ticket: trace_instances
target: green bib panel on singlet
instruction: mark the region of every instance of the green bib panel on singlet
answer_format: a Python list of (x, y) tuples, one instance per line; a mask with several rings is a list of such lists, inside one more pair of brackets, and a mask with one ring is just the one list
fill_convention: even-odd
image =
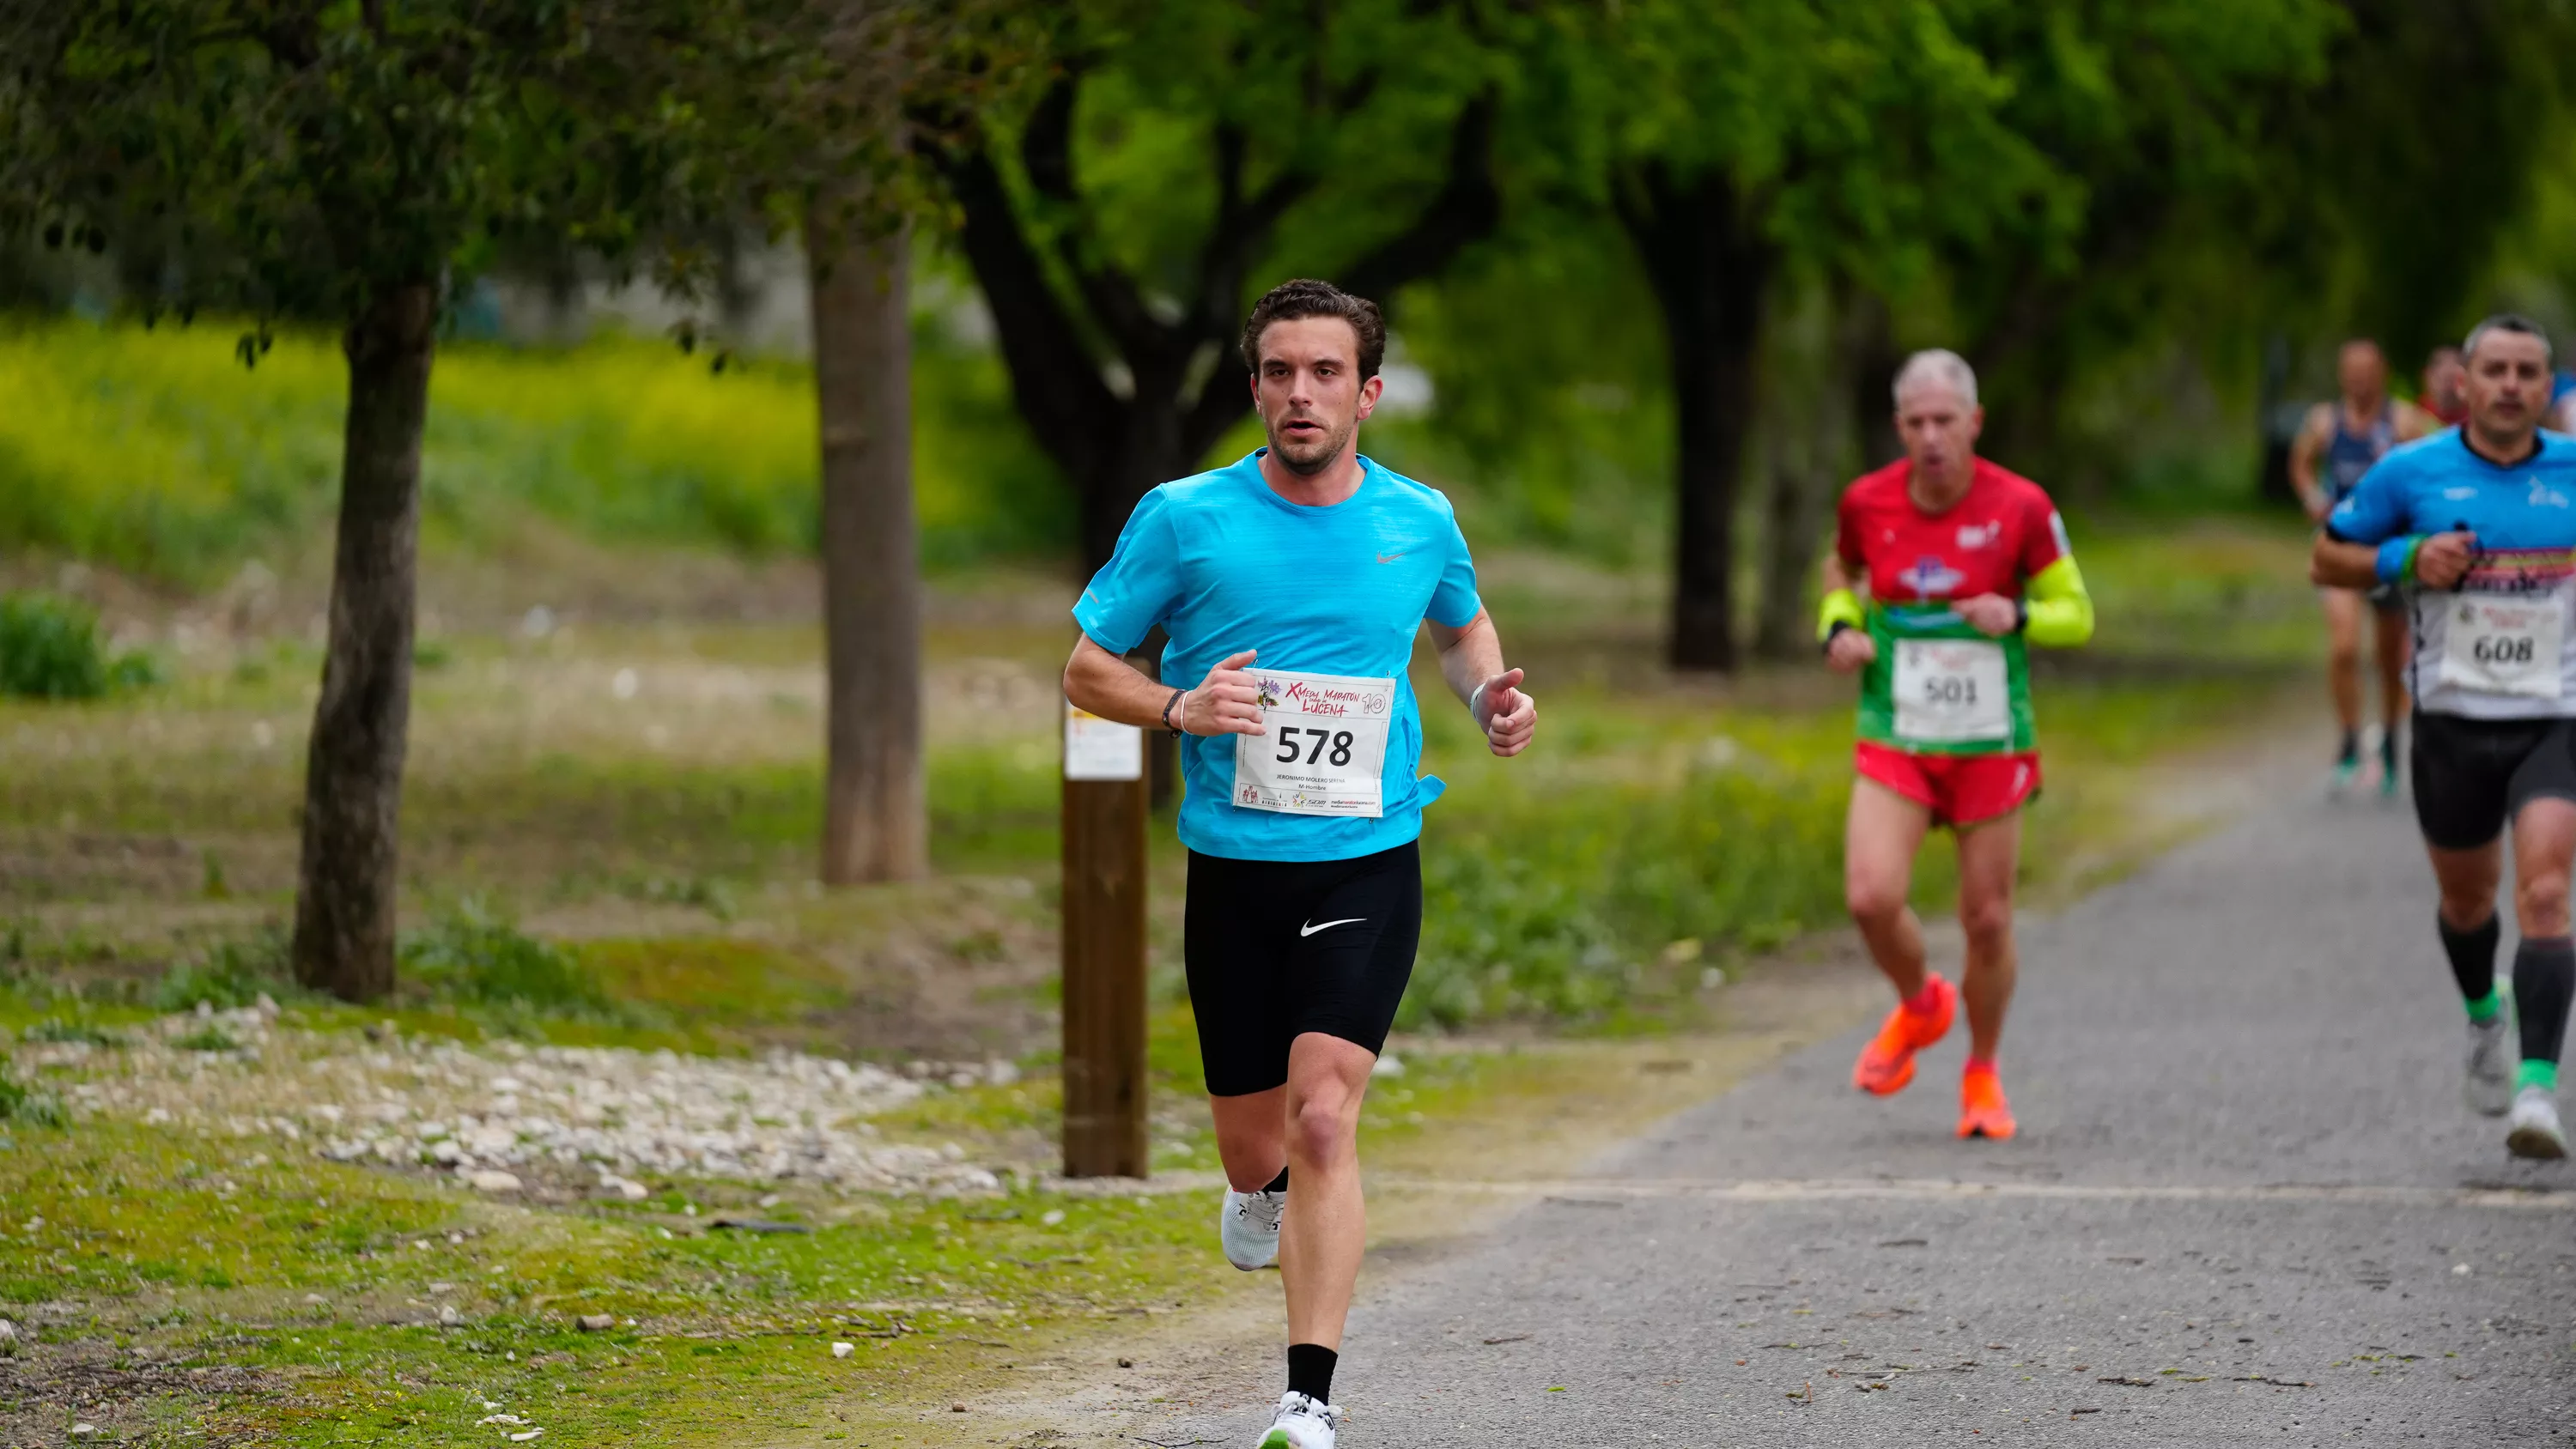
[(1870, 605), (1867, 626), (1878, 656), (1863, 672), (1857, 728), (1861, 739), (1915, 754), (1965, 755), (2027, 752), (2037, 746), (2024, 639), (2017, 633), (1993, 638), (1976, 631), (1946, 605)]

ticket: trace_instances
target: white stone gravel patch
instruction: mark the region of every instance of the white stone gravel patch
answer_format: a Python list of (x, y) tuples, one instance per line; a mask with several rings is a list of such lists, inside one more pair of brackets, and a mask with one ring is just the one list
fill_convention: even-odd
[[(934, 1091), (918, 1077), (955, 1085), (1016, 1079), (1009, 1063), (916, 1065), (910, 1074), (783, 1050), (758, 1059), (727, 1059), (613, 1048), (465, 1044), (436, 1039), (307, 1031), (282, 1024), (273, 1002), (258, 1007), (170, 1016), (116, 1049), (82, 1043), (22, 1044), (14, 1053), (23, 1066), (71, 1066), (87, 1075), (65, 1091), (73, 1108), (239, 1136), (272, 1135), (332, 1161), (435, 1165), (486, 1191), (513, 1192), (525, 1171), (595, 1180), (602, 1195), (642, 1199), (641, 1176), (812, 1183), (841, 1189), (944, 1195), (998, 1190), (1000, 1178), (956, 1149), (884, 1142), (865, 1118)], [(240, 1044), (238, 1050), (194, 1051), (174, 1044), (213, 1030)]]

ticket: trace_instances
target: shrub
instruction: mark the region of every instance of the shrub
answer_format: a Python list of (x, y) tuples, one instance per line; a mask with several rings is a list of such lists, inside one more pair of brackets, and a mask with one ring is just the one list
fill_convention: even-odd
[(152, 1004), (164, 1011), (185, 1011), (203, 1003), (222, 1010), (254, 1005), (263, 994), (279, 1000), (296, 993), (287, 965), (287, 941), (283, 932), (272, 928), (248, 940), (228, 940), (216, 943), (201, 958), (176, 965), (155, 988)]
[(27, 1027), (22, 1034), (25, 1041), (44, 1043), (82, 1043), (109, 1048), (121, 1048), (128, 1044), (124, 1035), (89, 1022), (63, 1018), (52, 1018)]
[(182, 1050), (204, 1052), (222, 1052), (239, 1050), (242, 1044), (219, 1026), (212, 1023), (208, 1023), (173, 1039), (171, 1045)]
[(594, 975), (571, 952), (521, 932), (514, 923), (478, 899), (468, 898), (441, 914), (429, 929), (403, 943), (402, 964), (419, 988), (463, 1003), (569, 1014), (608, 1014), (615, 1006)]
[(158, 669), (147, 654), (110, 651), (94, 612), (76, 602), (43, 595), (0, 596), (0, 695), (45, 699), (92, 699), (114, 690), (141, 687), (158, 682)]
[(68, 1114), (59, 1097), (48, 1091), (20, 1082), (6, 1057), (0, 1057), (0, 1122), (14, 1122), (36, 1127), (59, 1128), (68, 1124)]

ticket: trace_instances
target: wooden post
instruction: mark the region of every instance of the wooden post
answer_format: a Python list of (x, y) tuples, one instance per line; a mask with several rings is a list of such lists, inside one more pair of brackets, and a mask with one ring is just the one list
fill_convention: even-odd
[(1146, 833), (1149, 808), (1142, 731), (1089, 715), (1067, 705), (1062, 815), (1063, 1170), (1067, 1176), (1149, 1176), (1146, 1026)]

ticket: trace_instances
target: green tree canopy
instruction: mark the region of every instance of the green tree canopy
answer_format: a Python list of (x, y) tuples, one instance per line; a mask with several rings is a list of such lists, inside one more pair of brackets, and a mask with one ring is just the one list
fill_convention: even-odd
[(1015, 101), (974, 114), (935, 113), (931, 154), (962, 217), (960, 243), (991, 305), (1023, 418), (1074, 484), (1082, 505), (1084, 555), (1102, 561), (1138, 495), (1191, 470), (1250, 406), (1233, 346), (1252, 294), (1292, 274), (1321, 274), (1383, 302), (1491, 231), (1500, 211), (1492, 173), (1501, 48), (1483, 4), (1264, 0), (1217, 6), (1187, 0), (1082, 0), (1046, 9), (1050, 65)]

